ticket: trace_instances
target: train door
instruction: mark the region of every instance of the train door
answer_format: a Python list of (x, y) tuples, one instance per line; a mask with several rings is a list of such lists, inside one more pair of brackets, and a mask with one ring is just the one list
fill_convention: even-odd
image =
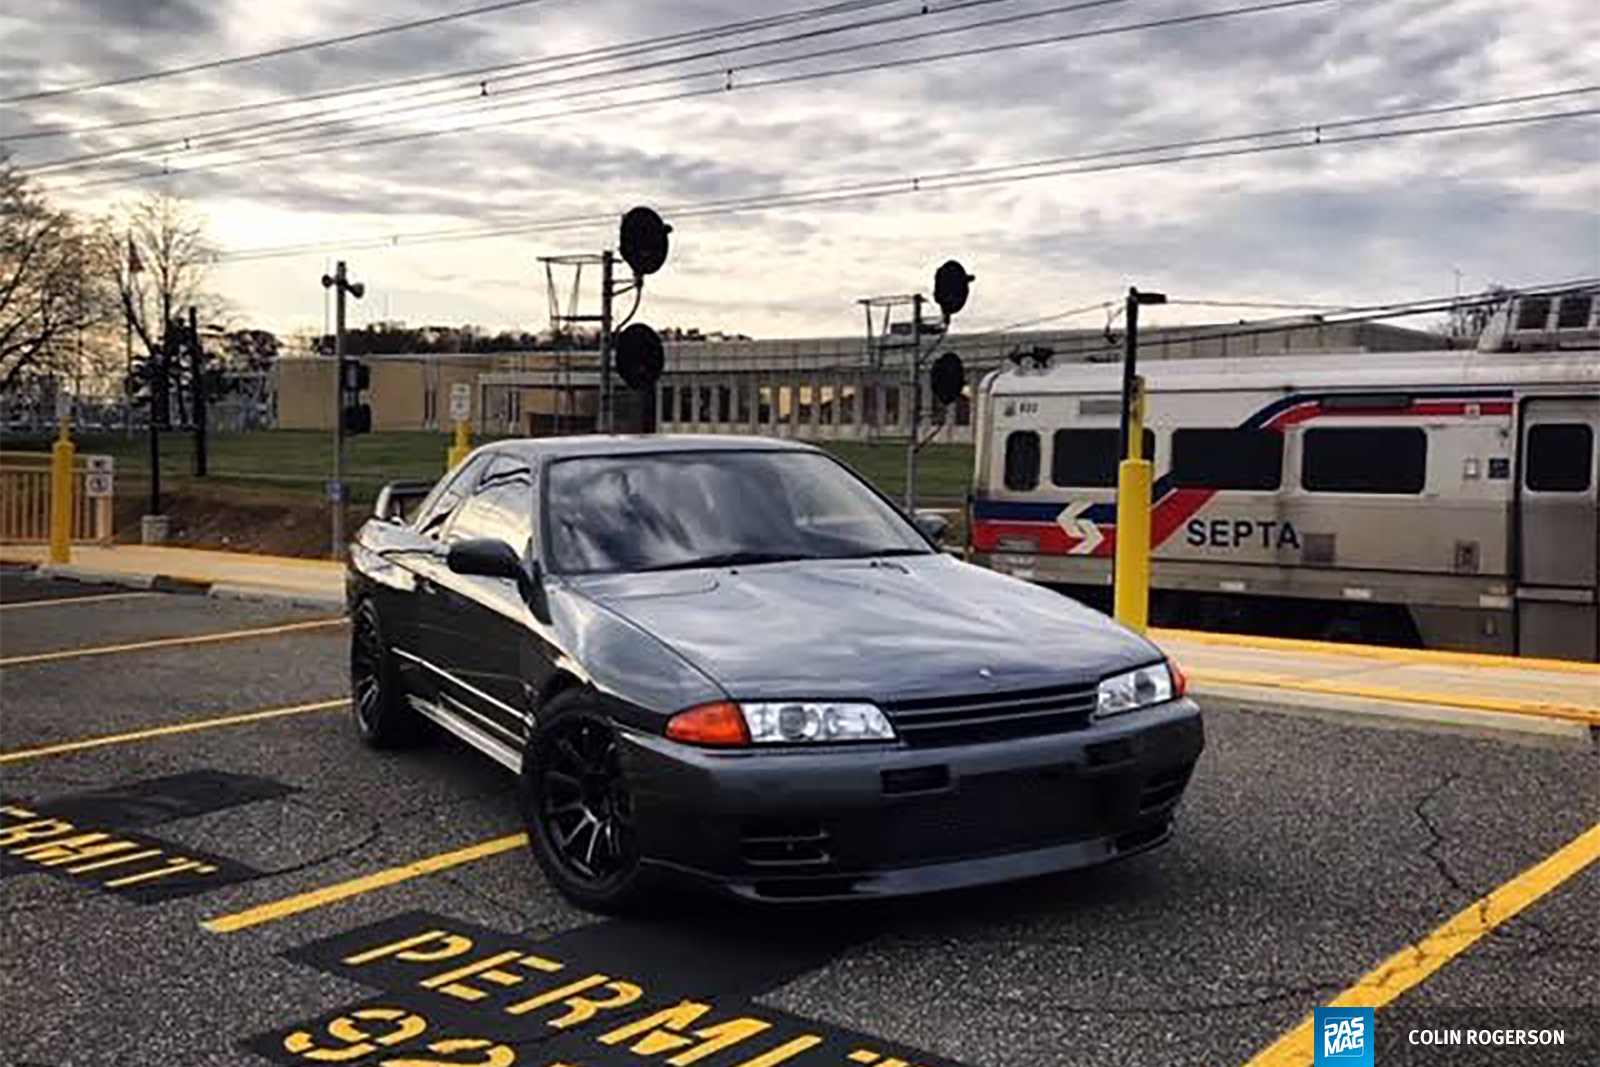
[(1518, 552), (1517, 629), (1519, 654), (1600, 661), (1600, 506), (1600, 398), (1539, 398), (1526, 401), (1522, 410), (1518, 495)]

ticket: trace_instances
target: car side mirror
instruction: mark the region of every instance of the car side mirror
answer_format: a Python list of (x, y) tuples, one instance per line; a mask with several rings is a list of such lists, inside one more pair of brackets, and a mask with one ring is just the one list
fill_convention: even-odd
[(944, 540), (948, 533), (950, 525), (949, 519), (942, 513), (930, 510), (917, 510), (913, 516), (913, 523), (922, 533), (936, 544), (943, 544)]
[(496, 538), (474, 538), (454, 542), (448, 547), (445, 564), (454, 573), (514, 580), (534, 616), (542, 621), (549, 622), (549, 614), (540, 567), (536, 561), (524, 562), (509, 544)]
[(407, 522), (416, 508), (432, 489), (432, 483), (422, 482), (392, 482), (381, 487), (374, 506), (373, 517), (379, 521), (398, 524)]

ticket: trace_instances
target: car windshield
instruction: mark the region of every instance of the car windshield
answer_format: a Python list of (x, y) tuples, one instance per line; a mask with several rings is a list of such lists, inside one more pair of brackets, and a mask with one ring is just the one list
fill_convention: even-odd
[(862, 557), (929, 553), (929, 545), (904, 518), (849, 471), (825, 455), (801, 451), (731, 451), (727, 450), (565, 459), (551, 464), (547, 493), (551, 569), (564, 573), (598, 573), (773, 562), (797, 559)]

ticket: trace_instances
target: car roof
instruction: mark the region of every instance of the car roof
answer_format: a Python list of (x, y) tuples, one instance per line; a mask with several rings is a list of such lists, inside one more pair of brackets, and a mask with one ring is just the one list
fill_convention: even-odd
[(530, 459), (545, 457), (563, 458), (613, 456), (636, 454), (713, 451), (773, 451), (818, 452), (819, 448), (803, 442), (751, 435), (699, 434), (661, 434), (605, 435), (596, 434), (557, 437), (513, 439), (498, 441), (484, 447), (483, 452), (509, 452)]

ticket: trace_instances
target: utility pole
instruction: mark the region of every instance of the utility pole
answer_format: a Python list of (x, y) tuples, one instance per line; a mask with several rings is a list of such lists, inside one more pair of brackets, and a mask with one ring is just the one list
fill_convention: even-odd
[(911, 331), (910, 368), (908, 387), (909, 417), (910, 430), (907, 447), (904, 504), (907, 515), (915, 512), (918, 469), (918, 455), (920, 439), (921, 402), (922, 313), (924, 297), (920, 292), (912, 295), (913, 318)]
[(208, 473), (207, 444), (207, 401), (205, 376), (206, 362), (198, 331), (196, 306), (189, 305), (187, 339), (190, 349), (194, 430), (193, 443), (194, 447), (193, 472), (198, 477), (206, 477)]
[(331, 559), (340, 560), (345, 556), (344, 518), (346, 490), (343, 480), (344, 455), (346, 294), (359, 299), (364, 295), (364, 284), (348, 281), (346, 261), (338, 260), (332, 276), (324, 274), (321, 279), (323, 287), (335, 289), (335, 370), (333, 376), (333, 470), (328, 489), (331, 511)]
[(599, 408), (597, 421), (599, 433), (610, 434), (614, 432), (614, 401), (612, 375), (613, 353), (614, 275), (615, 257), (611, 249), (601, 252), (600, 375)]

